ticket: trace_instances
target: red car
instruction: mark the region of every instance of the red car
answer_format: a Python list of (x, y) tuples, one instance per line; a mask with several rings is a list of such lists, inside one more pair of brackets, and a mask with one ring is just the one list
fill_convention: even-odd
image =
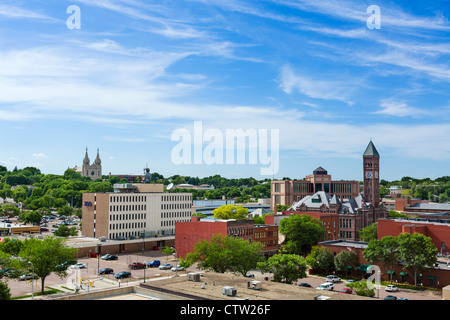
[(339, 292), (348, 294), (352, 294), (352, 289), (350, 288), (344, 288), (339, 291)]
[(131, 263), (128, 267), (131, 269), (145, 269), (146, 267), (147, 266), (143, 263), (139, 262), (135, 262)]

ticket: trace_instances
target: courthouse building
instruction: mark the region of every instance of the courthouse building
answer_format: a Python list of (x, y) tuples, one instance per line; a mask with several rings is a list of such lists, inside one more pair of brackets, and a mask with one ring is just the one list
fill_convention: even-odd
[(171, 193), (163, 192), (163, 184), (115, 184), (113, 192), (83, 193), (82, 222), (82, 235), (95, 238), (104, 237), (110, 240), (117, 240), (137, 238), (143, 236), (166, 236), (175, 234), (175, 222), (190, 221), (193, 212), (192, 205), (192, 193)]
[(271, 181), (271, 209), (274, 210), (276, 205), (286, 205), (291, 206), (294, 202), (298, 201), (307, 196), (315, 194), (317, 192), (322, 191), (336, 196), (341, 200), (358, 196), (359, 194), (359, 181), (333, 181), (332, 178), (324, 168), (320, 167), (314, 170), (312, 175), (308, 175), (304, 180), (291, 180)]

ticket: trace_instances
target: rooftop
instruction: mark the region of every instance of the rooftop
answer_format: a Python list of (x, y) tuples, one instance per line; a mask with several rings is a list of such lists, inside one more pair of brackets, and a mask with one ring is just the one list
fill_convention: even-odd
[(365, 157), (369, 157), (373, 156), (375, 157), (379, 157), (379, 154), (372, 141), (371, 140), (367, 147), (363, 155)]

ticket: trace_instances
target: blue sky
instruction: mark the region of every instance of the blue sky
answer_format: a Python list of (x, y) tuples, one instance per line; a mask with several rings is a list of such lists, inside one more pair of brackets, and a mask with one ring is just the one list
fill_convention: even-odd
[[(99, 147), (104, 174), (140, 174), (145, 166), (166, 176), (177, 174), (203, 177), (215, 174), (230, 177), (283, 178), (302, 178), (319, 166), (325, 167), (334, 179), (362, 180), (362, 154), (371, 138), (381, 155), (381, 179), (394, 180), (406, 176), (434, 178), (449, 174), (450, 152), (450, 1), (362, 1), (264, 0), (250, 1), (187, 0), (165, 1), (115, 0), (3, 0), (0, 5), (0, 127), (2, 139), (0, 163), (9, 168), (35, 166), (45, 173), (61, 174), (69, 167), (81, 165), (86, 146), (92, 162)], [(194, 121), (201, 121), (204, 129), (212, 129), (225, 134), (227, 129), (279, 130), (279, 170), (271, 176), (260, 176), (261, 164), (174, 164), (171, 154), (177, 143), (170, 139), (174, 131), (184, 129), (193, 132)], [(69, 29), (66, 22), (71, 16), (66, 9), (75, 4), (80, 10), (81, 29)], [(380, 29), (368, 29), (369, 5), (380, 7)]]

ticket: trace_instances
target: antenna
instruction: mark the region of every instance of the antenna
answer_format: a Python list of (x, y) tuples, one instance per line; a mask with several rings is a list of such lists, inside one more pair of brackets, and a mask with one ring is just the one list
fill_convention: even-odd
[(173, 188), (174, 184), (172, 183), (171, 183), (167, 186), (166, 190), (171, 190)]

